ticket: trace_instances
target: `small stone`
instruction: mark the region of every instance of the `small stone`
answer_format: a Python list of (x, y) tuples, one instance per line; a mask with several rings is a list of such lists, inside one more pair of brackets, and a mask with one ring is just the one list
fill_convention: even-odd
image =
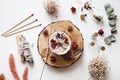
[(91, 42), (90, 45), (93, 46), (95, 45), (95, 42)]
[(100, 49), (103, 51), (105, 50), (105, 47), (103, 46), (102, 45)]
[(108, 3), (107, 2), (104, 6), (107, 11), (107, 8), (110, 8), (112, 6)]
[(0, 80), (6, 80), (4, 74), (1, 74), (0, 72)]
[(109, 38), (111, 41), (111, 42), (115, 42), (116, 41), (116, 37), (114, 35), (110, 35)]
[(114, 27), (116, 27), (116, 21), (114, 20), (110, 20), (109, 22), (109, 26)]
[(109, 37), (106, 37), (104, 40), (105, 44), (110, 45), (111, 45), (111, 41)]
[(117, 29), (116, 28), (112, 28), (111, 31), (112, 35), (113, 34), (117, 33)]
[(114, 10), (114, 9), (115, 8), (111, 7), (106, 9), (107, 15), (111, 14)]

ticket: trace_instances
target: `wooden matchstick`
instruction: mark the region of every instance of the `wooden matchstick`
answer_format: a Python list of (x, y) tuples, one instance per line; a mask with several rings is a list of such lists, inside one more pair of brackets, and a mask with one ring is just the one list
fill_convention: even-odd
[(15, 28), (27, 20), (31, 18), (34, 14), (32, 14), (26, 18), (11, 28), (2, 34), (1, 35), (7, 34), (7, 33)]
[(20, 33), (31, 29), (41, 26), (41, 24), (34, 26), (27, 29), (22, 30), (17, 32), (6, 35), (4, 35), (4, 37), (8, 37), (18, 33)]
[(28, 26), (29, 25), (30, 25), (35, 22), (39, 20), (37, 19), (33, 21), (29, 23), (28, 22), (25, 26), (24, 24), (23, 26), (10, 31), (7, 33), (1, 36), (3, 36), (8, 35), (14, 32), (16, 32), (16, 31)]
[[(42, 73), (41, 71), (40, 79), (38, 80), (42, 80), (43, 72), (44, 74), (45, 67), (47, 63), (48, 55), (50, 49), (49, 48), (48, 46), (46, 53), (46, 57), (45, 62), (42, 68)], [(50, 24), (50, 35), (47, 37), (51, 37), (50, 36), (52, 32), (51, 33), (52, 29), (52, 24)]]

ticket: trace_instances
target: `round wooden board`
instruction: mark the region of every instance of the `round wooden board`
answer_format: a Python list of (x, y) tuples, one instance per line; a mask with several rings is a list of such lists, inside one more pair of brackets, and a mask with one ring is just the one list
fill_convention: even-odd
[[(68, 66), (72, 64), (77, 61), (80, 57), (83, 51), (84, 47), (84, 42), (81, 32), (80, 34), (80, 30), (71, 22), (67, 20), (64, 20), (60, 21), (54, 22), (46, 26), (43, 30), (47, 29), (48, 31), (49, 36), (48, 34), (48, 36), (45, 36), (42, 32), (42, 30), (38, 37), (38, 45), (37, 45), (39, 53), (44, 61), (51, 66), (58, 67), (63, 67)], [(52, 52), (51, 51), (48, 47), (48, 43), (49, 37), (51, 33), (55, 32), (53, 31), (63, 31), (67, 33), (71, 39), (72, 42), (76, 42), (78, 44), (78, 48), (77, 49), (73, 49), (71, 45), (71, 50), (65, 55), (62, 56), (58, 55), (57, 55)], [(50, 56), (53, 55), (54, 55), (57, 60), (55, 61), (57, 62), (54, 62), (50, 61)], [(80, 54), (75, 56), (74, 58), (68, 58), (68, 57), (77, 53), (74, 53), (78, 51), (80, 51)], [(73, 30), (70, 32), (68, 31), (68, 27), (71, 26), (72, 26)]]

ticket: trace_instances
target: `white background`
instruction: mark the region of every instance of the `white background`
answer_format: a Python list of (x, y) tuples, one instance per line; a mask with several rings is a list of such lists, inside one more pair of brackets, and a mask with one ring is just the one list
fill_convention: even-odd
[[(90, 76), (89, 77), (88, 68), (88, 64), (90, 60), (98, 55), (97, 51), (97, 47), (90, 47), (89, 44), (91, 41), (91, 34), (95, 32), (100, 28), (104, 29), (105, 33), (103, 37), (99, 37), (97, 40), (97, 44), (102, 47), (102, 45), (106, 47), (106, 49), (103, 53), (107, 60), (109, 61), (110, 71), (108, 78), (108, 80), (120, 80), (120, 53), (120, 20), (119, 22), (120, 16), (120, 0), (92, 0), (92, 4), (95, 8), (95, 11), (102, 14), (104, 18), (104, 24), (101, 28), (100, 25), (96, 23), (92, 17), (88, 12), (89, 11), (85, 11), (85, 13), (88, 13), (86, 20), (88, 22), (85, 22), (81, 21), (79, 17), (81, 12), (80, 13), (80, 9), (81, 5), (79, 5), (78, 0), (58, 0), (59, 6), (60, 4), (59, 10), (57, 16), (57, 18), (53, 16), (48, 15), (45, 10), (43, 6), (43, 1), (41, 0), (0, 0), (0, 34), (12, 27), (14, 25), (21, 20), (33, 13), (35, 16), (30, 20), (33, 20), (37, 18), (39, 21), (33, 25), (41, 23), (43, 25), (38, 28), (32, 29), (32, 30), (21, 33), (21, 34), (25, 34), (24, 35), (30, 43), (34, 43), (34, 47), (32, 49), (32, 53), (34, 60), (34, 66), (32, 67), (28, 64), (22, 64), (20, 61), (20, 57), (18, 53), (17, 55), (17, 46), (15, 36), (17, 35), (14, 35), (10, 37), (5, 38), (5, 37), (0, 36), (0, 73), (4, 73), (9, 79), (10, 80), (14, 80), (9, 68), (8, 60), (10, 53), (14, 54), (17, 70), (21, 79), (22, 80), (22, 74), (25, 67), (26, 66), (28, 66), (29, 70), (28, 77), (29, 75), (28, 80), (39, 80), (39, 79), (44, 62), (42, 60), (38, 52), (37, 47), (37, 41), (38, 35), (44, 27), (53, 21), (64, 20), (69, 20), (73, 22), (80, 30), (83, 35), (84, 39), (84, 43), (85, 47), (83, 56), (74, 64), (71, 66), (63, 68), (54, 68), (47, 65), (44, 72), (42, 80), (88, 80)], [(109, 35), (110, 33), (110, 28), (108, 24), (108, 21), (107, 16), (104, 9), (104, 5), (107, 1), (108, 2), (115, 8), (115, 12), (118, 16), (118, 20), (117, 24), (118, 34), (116, 34), (117, 41), (110, 46), (105, 45), (103, 40), (105, 36)], [(75, 6), (77, 8), (77, 12), (73, 15), (70, 10), (71, 6)], [(80, 0), (81, 4), (85, 2), (85, 0)]]

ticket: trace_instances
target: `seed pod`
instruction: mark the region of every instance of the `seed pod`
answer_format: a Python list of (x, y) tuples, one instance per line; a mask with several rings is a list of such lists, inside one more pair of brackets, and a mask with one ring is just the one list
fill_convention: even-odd
[(81, 20), (83, 20), (84, 21), (86, 16), (88, 15), (86, 14), (81, 14), (80, 16)]
[(102, 22), (103, 21), (103, 17), (99, 15), (95, 15), (95, 13), (93, 16), (98, 22)]
[(102, 45), (100, 49), (103, 51), (105, 50), (105, 47), (103, 46)]

